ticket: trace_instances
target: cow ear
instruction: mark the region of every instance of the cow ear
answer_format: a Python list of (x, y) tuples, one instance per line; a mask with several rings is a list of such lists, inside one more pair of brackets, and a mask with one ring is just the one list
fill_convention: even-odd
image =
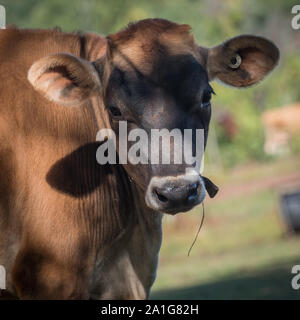
[(279, 49), (270, 41), (264, 38), (250, 35), (242, 35), (231, 39), (216, 47), (208, 49), (207, 54), (207, 71), (210, 80), (218, 79), (227, 84), (237, 87), (245, 87), (253, 85), (264, 78), (276, 65), (279, 59)]
[(29, 70), (28, 75), (28, 79), (35, 89), (41, 93), (50, 100), (66, 106), (74, 106), (79, 105), (92, 96), (100, 89), (100, 80), (97, 71), (92, 63), (69, 54), (62, 53), (49, 56), (43, 58), (34, 63)]

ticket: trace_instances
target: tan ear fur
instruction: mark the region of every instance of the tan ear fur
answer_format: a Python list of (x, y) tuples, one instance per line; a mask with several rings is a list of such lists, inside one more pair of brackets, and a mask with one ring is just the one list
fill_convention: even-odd
[(35, 89), (43, 94), (48, 99), (63, 105), (70, 106), (80, 105), (84, 101), (93, 95), (100, 87), (100, 80), (97, 71), (92, 63), (76, 57), (70, 54), (62, 53), (60, 54), (50, 55), (39, 60), (32, 65), (28, 72), (28, 79)]

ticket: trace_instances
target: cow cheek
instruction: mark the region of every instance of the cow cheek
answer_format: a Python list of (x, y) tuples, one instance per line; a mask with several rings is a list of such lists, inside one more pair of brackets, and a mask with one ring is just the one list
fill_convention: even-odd
[(149, 165), (139, 164), (134, 165), (130, 163), (124, 165), (124, 167), (128, 175), (129, 179), (131, 183), (136, 183), (142, 190), (146, 191), (146, 190), (151, 178), (151, 170)]

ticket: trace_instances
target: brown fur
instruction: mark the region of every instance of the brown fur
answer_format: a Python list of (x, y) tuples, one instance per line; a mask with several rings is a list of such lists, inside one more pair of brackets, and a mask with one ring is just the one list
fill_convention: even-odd
[[(160, 243), (160, 216), (150, 212), (142, 204), (136, 206), (140, 215), (148, 214), (141, 224), (134, 208), (134, 202), (139, 202), (138, 197), (133, 201), (131, 184), (123, 169), (115, 167), (111, 170), (97, 165), (95, 156), (98, 144), (93, 142), (100, 127), (109, 126), (106, 115), (98, 98), (93, 98), (91, 102), (76, 108), (65, 108), (50, 102), (37, 93), (27, 80), (27, 73), (31, 65), (40, 58), (60, 52), (65, 52), (91, 59), (100, 58), (107, 42), (102, 36), (85, 35), (85, 47), (82, 48), (82, 37), (77, 34), (66, 34), (56, 31), (38, 31), (9, 29), (0, 31), (1, 82), (0, 123), (1, 144), (0, 155), (1, 174), (0, 187), (0, 263), (6, 267), (7, 273), (8, 291), (16, 293), (19, 298), (88, 298), (92, 296), (98, 298), (107, 293), (107, 283), (96, 289), (93, 279), (103, 282), (102, 277), (107, 277), (110, 270), (102, 274), (95, 273), (105, 252), (105, 265), (110, 266), (110, 259), (119, 260), (118, 252), (136, 238), (143, 242), (143, 234), (139, 231), (145, 222), (156, 226), (153, 232), (159, 232), (152, 247), (143, 253), (152, 252), (144, 261), (150, 269), (155, 269), (157, 256), (152, 254)], [(140, 293), (135, 291), (121, 290), (118, 297), (122, 298), (122, 291), (126, 298), (145, 298), (153, 281), (151, 277), (142, 282)], [(112, 253), (112, 244), (116, 245), (119, 251)], [(128, 250), (132, 256), (136, 253)]]

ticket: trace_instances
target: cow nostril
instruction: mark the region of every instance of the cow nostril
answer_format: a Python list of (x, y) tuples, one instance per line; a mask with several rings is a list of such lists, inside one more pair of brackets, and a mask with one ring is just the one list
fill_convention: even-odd
[(197, 183), (194, 183), (191, 187), (188, 194), (188, 198), (191, 199), (195, 198), (198, 194), (199, 185), (201, 184)]
[(155, 189), (155, 193), (157, 197), (159, 200), (159, 201), (163, 202), (167, 202), (168, 201), (167, 197), (166, 197), (160, 193), (156, 190)]

